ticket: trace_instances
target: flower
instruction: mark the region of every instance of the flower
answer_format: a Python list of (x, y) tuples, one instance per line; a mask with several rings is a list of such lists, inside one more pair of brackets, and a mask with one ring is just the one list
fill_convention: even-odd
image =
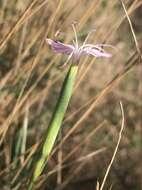
[(69, 55), (67, 62), (72, 58), (76, 61), (83, 55), (91, 55), (95, 57), (106, 57), (108, 58), (112, 56), (112, 54), (111, 53), (107, 53), (103, 48), (104, 47), (113, 47), (113, 46), (106, 44), (98, 44), (94, 45), (92, 44), (88, 44), (86, 43), (89, 37), (90, 33), (87, 36), (83, 44), (79, 48), (78, 41), (76, 31), (73, 23), (72, 25), (75, 36), (75, 43), (73, 40), (74, 45), (66, 44), (47, 38), (46, 37), (46, 41), (51, 47), (55, 53), (62, 53), (68, 55)]

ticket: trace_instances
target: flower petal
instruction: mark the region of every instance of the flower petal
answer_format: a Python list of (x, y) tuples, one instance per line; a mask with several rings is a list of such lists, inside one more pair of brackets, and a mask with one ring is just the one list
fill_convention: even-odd
[(85, 48), (83, 51), (83, 54), (86, 54), (91, 55), (97, 57), (108, 57), (108, 58), (112, 56), (113, 55), (104, 51), (105, 50), (101, 51), (96, 49), (89, 48)]
[(95, 44), (97, 45), (89, 44), (85, 44), (84, 48), (85, 47), (95, 47), (93, 48), (101, 47), (105, 47), (116, 48), (112, 45), (108, 44)]
[(68, 55), (72, 53), (74, 50), (74, 46), (65, 44), (58, 41), (55, 41), (47, 38), (46, 41), (52, 48), (56, 53), (64, 53)]

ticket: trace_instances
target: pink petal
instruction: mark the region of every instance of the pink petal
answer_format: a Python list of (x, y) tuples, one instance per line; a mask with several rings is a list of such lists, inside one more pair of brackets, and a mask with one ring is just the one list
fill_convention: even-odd
[(74, 46), (65, 44), (58, 41), (55, 41), (47, 38), (46, 41), (52, 48), (56, 53), (64, 53), (68, 55), (72, 53), (74, 50)]
[(104, 51), (103, 52), (96, 49), (88, 48), (87, 48), (83, 50), (84, 53), (90, 55), (92, 55), (96, 57), (108, 57), (108, 58), (112, 56), (113, 55)]

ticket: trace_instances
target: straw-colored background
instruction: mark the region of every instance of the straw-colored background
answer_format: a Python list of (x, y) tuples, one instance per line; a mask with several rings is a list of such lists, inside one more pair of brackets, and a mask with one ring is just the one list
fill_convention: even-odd
[[(67, 112), (60, 136), (55, 147), (63, 140), (63, 143), (48, 162), (48, 166), (45, 170), (37, 187), (41, 184), (42, 189), (89, 190), (95, 189), (97, 180), (101, 183), (115, 148), (121, 124), (121, 113), (119, 103), (120, 99), (123, 104), (125, 116), (125, 127), (120, 146), (104, 189), (109, 189), (112, 185), (112, 189), (119, 190), (139, 190), (141, 185), (140, 178), (141, 169), (140, 171), (141, 121), (141, 105), (142, 87), (140, 82), (142, 73), (141, 62), (139, 57), (142, 35), (141, 31), (142, 25), (141, 19), (142, 15), (142, 1), (136, 0), (135, 1), (125, 0), (124, 3), (132, 25), (133, 25), (133, 31), (131, 27), (121, 2), (122, 1), (100, 0), (27, 0), (23, 1), (17, 0), (1, 0), (0, 3), (0, 107), (0, 141), (1, 145), (0, 150), (0, 190), (9, 189), (17, 184), (24, 190), (29, 176), (28, 164), (30, 160), (46, 130), (60, 90), (67, 68), (60, 69), (59, 65), (64, 63), (67, 57), (63, 55), (58, 55), (53, 52), (44, 41), (46, 37), (68, 43), (72, 44), (72, 40), (74, 36), (71, 25), (75, 20), (79, 43), (82, 43), (86, 36), (91, 30), (96, 29), (96, 32), (91, 34), (88, 42), (93, 44), (100, 43), (107, 43), (113, 45), (116, 49), (106, 49), (114, 55), (111, 59), (104, 58), (82, 57), (80, 61), (80, 67), (74, 91), (70, 105)], [(18, 143), (23, 137), (27, 140), (23, 144), (22, 152), (19, 153)], [(27, 129), (27, 134), (24, 133), (23, 129)], [(56, 164), (60, 164), (57, 171)], [(73, 128), (74, 130), (70, 135), (70, 132)], [(60, 35), (55, 35), (60, 32)]]

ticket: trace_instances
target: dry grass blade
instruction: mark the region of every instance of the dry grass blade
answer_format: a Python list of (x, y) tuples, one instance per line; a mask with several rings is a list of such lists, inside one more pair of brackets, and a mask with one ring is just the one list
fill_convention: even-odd
[(103, 190), (104, 186), (105, 183), (109, 173), (114, 160), (117, 152), (118, 150), (119, 145), (122, 137), (122, 131), (123, 133), (125, 119), (123, 107), (122, 103), (120, 101), (120, 107), (122, 116), (121, 127), (119, 134), (118, 140), (116, 146), (111, 160), (109, 165), (108, 166), (107, 170), (105, 174), (104, 178), (100, 187), (100, 190)]
[[(56, 188), (56, 190), (60, 190), (64, 189), (67, 185), (80, 171), (84, 166), (88, 160), (89, 159), (96, 155), (97, 154), (101, 153), (101, 152), (105, 151), (105, 148), (103, 148), (97, 151), (95, 151), (85, 156), (81, 157), (77, 160), (76, 159), (75, 163), (81, 162), (80, 163), (76, 168), (75, 166), (75, 170), (71, 173), (73, 174), (70, 174), (70, 175), (61, 185)], [(75, 164), (73, 163), (75, 162), (71, 163), (71, 164)]]
[[(29, 0), (21, 1), (15, 0), (11, 1), (3, 0), (0, 3), (0, 102), (0, 182), (0, 189), (25, 189), (30, 180), (31, 168), (35, 161), (41, 145), (43, 137), (49, 122), (66, 72), (71, 62), (68, 62), (67, 67), (61, 70), (59, 66), (64, 64), (68, 58), (66, 55), (57, 55), (52, 50), (45, 42), (45, 38), (49, 38), (67, 44), (73, 45), (74, 35), (70, 25), (76, 20), (76, 26), (79, 47), (94, 28), (96, 33), (92, 33), (86, 41), (87, 44), (92, 44), (105, 43), (113, 45), (115, 49), (103, 48), (114, 56), (110, 59), (101, 59), (83, 56), (80, 60), (79, 67), (79, 71), (73, 93), (72, 100), (62, 125), (62, 139), (58, 139), (56, 143), (51, 156), (47, 163), (42, 175), (35, 185), (35, 189), (52, 189), (59, 188), (79, 190), (84, 189), (93, 189), (100, 190), (100, 186), (97, 180), (104, 176), (104, 166), (112, 160), (109, 156), (113, 154), (111, 151), (116, 137), (118, 133), (116, 126), (120, 119), (120, 115), (119, 111), (116, 107), (116, 100), (121, 99), (125, 104), (125, 117), (129, 126), (125, 129), (125, 134), (121, 140), (121, 148), (119, 151), (119, 155), (113, 165), (109, 179), (105, 183), (104, 188), (112, 188), (111, 184), (116, 184), (115, 189), (120, 189), (124, 190), (128, 187), (135, 189), (140, 187), (139, 176), (141, 175), (139, 166), (140, 160), (141, 136), (141, 97), (142, 93), (141, 89), (141, 62), (142, 58), (141, 49), (141, 42), (142, 38), (141, 31), (141, 13), (142, 1), (137, 0), (133, 1), (124, 0), (114, 1), (95, 0), (91, 1), (74, 0), (66, 2), (65, 0)], [(103, 154), (96, 156), (94, 150), (98, 150), (103, 147), (107, 147), (107, 151)], [(28, 106), (28, 113), (24, 113)], [(73, 171), (76, 176), (72, 175)], [(122, 165), (118, 163), (126, 163)], [(122, 176), (121, 180), (118, 176)]]
[[(41, 47), (42, 47), (46, 37), (49, 32), (50, 29), (53, 23), (55, 18), (59, 11), (63, 2), (63, 0), (60, 0), (60, 1), (55, 12), (54, 11), (53, 16), (50, 23), (50, 27), (48, 27), (42, 40), (40, 44), (38, 52), (36, 56), (33, 61), (32, 66), (30, 70), (29, 72), (28, 70), (28, 75), (24, 84), (17, 99), (15, 106), (11, 115), (10, 114), (10, 119), (8, 119), (8, 124), (6, 124), (6, 126), (4, 130), (3, 136), (0, 142), (0, 144), (1, 144), (7, 132), (9, 126), (13, 119), (13, 117), (14, 117), (21, 106), (23, 101), (23, 97), (21, 101), (21, 98), (23, 94), (27, 84), (29, 80), (33, 70), (36, 66), (38, 62), (39, 58), (40, 50), (41, 52)], [(33, 85), (35, 89), (36, 84), (37, 86), (38, 80), (39, 82), (44, 74), (40, 76), (39, 77), (39, 78), (36, 83), (35, 85)], [(48, 70), (47, 68), (46, 72), (48, 71), (54, 60), (47, 66)], [(26, 97), (28, 97), (27, 95), (28, 94), (29, 96), (29, 92), (31, 93), (33, 89), (32, 87), (29, 91), (26, 95)], [(45, 73), (45, 71), (43, 72)], [(24, 98), (25, 100), (25, 97)]]
[(142, 61), (142, 57), (140, 49), (138, 43), (136, 36), (134, 31), (133, 26), (127, 11), (124, 3), (123, 0), (120, 0), (122, 4), (124, 10), (129, 24), (130, 26), (131, 31), (133, 36), (136, 47), (137, 50), (139, 55), (140, 55)]
[(102, 128), (105, 122), (103, 122), (101, 123), (89, 133), (86, 137), (87, 138), (82, 139), (84, 140), (82, 141), (68, 154), (67, 155), (63, 160), (63, 162), (67, 161), (70, 157), (78, 151), (80, 147), (93, 137), (98, 131), (99, 130)]
[(4, 40), (2, 40), (2, 42), (0, 44), (0, 49), (2, 49), (5, 45), (9, 39), (10, 39), (14, 32), (16, 32), (16, 31), (19, 27), (20, 25), (21, 27), (21, 22), (25, 19), (27, 15), (31, 10), (31, 8), (35, 5), (38, 0), (34, 0), (28, 7), (26, 10), (26, 12), (25, 10), (21, 17), (17, 22), (14, 27), (9, 31), (11, 32), (7, 32), (9, 33), (5, 36)]
[(43, 1), (38, 7), (33, 10), (32, 9), (34, 6), (38, 1), (39, 0), (34, 0), (28, 7), (24, 12), (20, 18), (12, 28), (7, 34), (4, 38), (0, 43), (0, 49), (4, 48), (4, 47), (8, 41), (17, 30), (28, 20), (46, 4), (47, 4), (48, 0)]

